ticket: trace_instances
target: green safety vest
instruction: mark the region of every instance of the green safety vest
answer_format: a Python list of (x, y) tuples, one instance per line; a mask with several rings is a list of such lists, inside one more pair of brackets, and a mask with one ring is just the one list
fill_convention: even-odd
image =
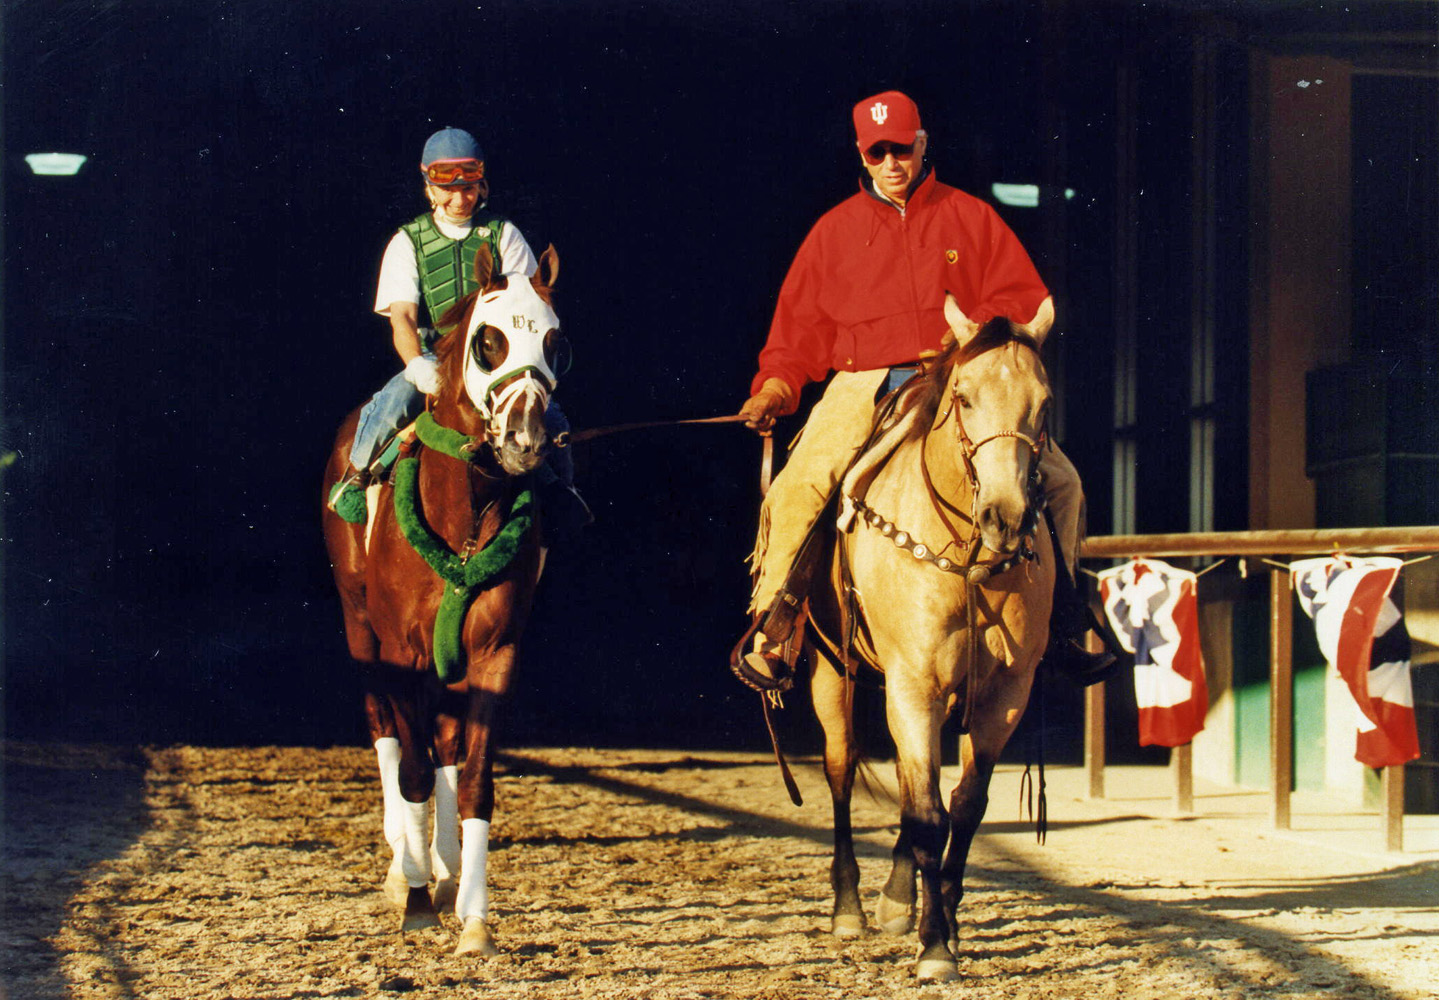
[(488, 244), (496, 271), (501, 267), (500, 236), (505, 220), (499, 216), (478, 213), (473, 217), (474, 227), (464, 240), (453, 240), (440, 231), (431, 214), (425, 213), (400, 228), (411, 240), (415, 253), (423, 299), (429, 316), (429, 322), (421, 322), (420, 326), (432, 326), (453, 305), (467, 294), (478, 289), (474, 274), (474, 261), (480, 246)]

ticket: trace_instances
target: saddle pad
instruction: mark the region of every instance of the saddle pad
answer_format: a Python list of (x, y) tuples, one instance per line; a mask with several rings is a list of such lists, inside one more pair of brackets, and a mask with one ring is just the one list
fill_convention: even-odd
[(384, 484), (380, 482), (372, 482), (366, 489), (367, 516), (365, 534), (365, 550), (368, 557), (371, 545), (371, 540), (379, 505), (379, 496)]

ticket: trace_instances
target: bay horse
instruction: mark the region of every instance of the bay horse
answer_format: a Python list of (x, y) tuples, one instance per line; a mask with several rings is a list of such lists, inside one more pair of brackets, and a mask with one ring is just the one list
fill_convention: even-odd
[[(481, 248), (474, 265), (478, 289), (454, 305), (436, 327), (451, 330), (435, 345), (441, 383), (387, 483), (369, 488), (370, 523), (349, 524), (327, 508), (323, 521), (325, 538), (341, 602), (349, 654), (362, 668), (366, 720), (379, 762), (384, 805), (384, 835), (394, 853), (385, 889), (404, 908), (401, 931), (440, 926), (436, 908), (453, 900), (462, 931), (455, 954), (498, 952), (488, 925), (487, 838), (494, 807), (492, 722), (498, 701), (511, 686), (519, 642), (544, 561), (531, 479), (547, 442), (544, 415), (556, 381), (557, 355), (565, 350), (551, 299), (559, 258), (551, 245), (541, 256), (534, 278), (496, 274), (489, 250)], [(343, 476), (359, 410), (341, 425), (325, 472), (326, 487)], [(426, 838), (428, 803), (433, 792), (436, 812), (433, 843)], [(428, 889), (432, 874), (437, 878), (435, 898)]]
[[(884, 674), (887, 722), (895, 747), (902, 819), (887, 883), (880, 896), (876, 918), (883, 931), (903, 934), (914, 925), (917, 873), (920, 885), (918, 978), (941, 980), (957, 978), (957, 911), (968, 852), (986, 809), (991, 773), (1027, 704), (1034, 673), (1046, 647), (1057, 563), (1049, 532), (1041, 530), (1036, 474), (1051, 395), (1039, 350), (1048, 327), (1023, 328), (1001, 318), (977, 329), (948, 295), (946, 348), (910, 388), (914, 402), (865, 455), (883, 458), (861, 458), (841, 485), (845, 510), (835, 542), (835, 574), (810, 590), (811, 698), (825, 736), (824, 767), (833, 802), (833, 934), (857, 937), (865, 928), (850, 821), (850, 802), (858, 758), (853, 733), (853, 675), (847, 631), (860, 654)], [(962, 776), (946, 807), (939, 786), (941, 726), (952, 711), (963, 715)], [(828, 655), (815, 657), (816, 636)]]

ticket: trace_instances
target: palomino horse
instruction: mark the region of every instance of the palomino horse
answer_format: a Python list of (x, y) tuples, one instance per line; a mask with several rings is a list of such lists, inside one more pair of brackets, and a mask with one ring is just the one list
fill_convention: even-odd
[[(853, 526), (838, 538), (838, 562), (848, 564), (853, 596), (819, 585), (811, 592), (810, 611), (821, 635), (850, 629), (860, 650), (885, 674), (887, 721), (896, 746), (902, 817), (888, 882), (880, 897), (877, 918), (882, 930), (901, 934), (913, 925), (916, 871), (921, 884), (919, 978), (955, 979), (956, 914), (969, 847), (986, 809), (990, 776), (1027, 703), (1035, 669), (1046, 647), (1056, 566), (1048, 532), (1038, 531), (1035, 473), (1051, 395), (1038, 351), (1046, 330), (1026, 330), (999, 319), (978, 330), (949, 297), (944, 312), (956, 337), (921, 384), (910, 389), (919, 398), (877, 443), (892, 454), (878, 472), (862, 458), (842, 484)], [(850, 801), (857, 761), (853, 732), (852, 675), (812, 656), (811, 693), (825, 736), (825, 772), (833, 798), (835, 841), (831, 875), (835, 896), (832, 930), (837, 936), (858, 936), (864, 926), (850, 823)], [(961, 712), (968, 729), (962, 748), (963, 774), (946, 811), (939, 788), (941, 726), (951, 711)], [(848, 651), (831, 645), (836, 665), (850, 659)], [(855, 487), (870, 478), (862, 500)]]
[[(489, 250), (481, 249), (474, 266), (480, 290), (460, 301), (437, 325), (456, 328), (436, 344), (442, 386), (416, 427), (418, 444), (398, 461), (388, 484), (370, 489), (371, 524), (349, 524), (327, 510), (323, 527), (342, 606), (350, 655), (363, 667), (367, 723), (379, 760), (385, 808), (384, 835), (395, 853), (386, 888), (404, 906), (403, 931), (439, 925), (435, 907), (453, 897), (462, 932), (456, 952), (496, 953), (488, 927), (487, 851), (493, 804), (492, 718), (497, 702), (510, 686), (520, 637), (544, 561), (529, 474), (539, 466), (546, 441), (544, 415), (555, 381), (556, 354), (564, 349), (550, 299), (559, 259), (550, 246), (534, 278), (495, 275)], [(342, 476), (359, 411), (340, 428), (326, 471), (326, 485)], [(437, 802), (433, 845), (425, 836), (431, 793)], [(437, 875), (435, 901), (427, 885)]]

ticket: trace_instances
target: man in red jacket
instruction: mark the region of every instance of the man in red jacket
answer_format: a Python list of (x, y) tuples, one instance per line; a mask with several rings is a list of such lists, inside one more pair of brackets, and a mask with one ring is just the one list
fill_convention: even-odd
[[(751, 612), (766, 613), (782, 589), (799, 598), (808, 580), (787, 581), (804, 537), (870, 430), (876, 397), (909, 377), (922, 352), (938, 350), (948, 325), (943, 315), (945, 292), (952, 293), (966, 316), (979, 326), (1000, 315), (1042, 336), (1054, 321), (1053, 301), (1019, 240), (986, 202), (939, 182), (924, 161), (927, 140), (915, 103), (899, 91), (887, 91), (857, 103), (852, 113), (864, 177), (860, 191), (821, 217), (803, 242), (782, 286), (772, 324), (743, 413), (749, 426), (767, 435), (776, 417), (795, 412), (803, 385), (837, 373), (812, 411), (800, 439), (764, 501), (754, 558), (755, 584)], [(1040, 459), (1045, 494), (1070, 573), (1076, 567), (1082, 533), (1083, 495), (1077, 471), (1057, 448), (1047, 448)], [(777, 651), (787, 636), (757, 633), (754, 649), (735, 667), (742, 680), (763, 690), (788, 681)], [(1087, 654), (1065, 633), (1056, 660), (1065, 672), (1084, 684), (1102, 679), (1115, 663), (1112, 654)], [(1056, 608), (1065, 622), (1081, 622), (1082, 609)], [(1070, 623), (1058, 632), (1083, 634), (1084, 628)]]

